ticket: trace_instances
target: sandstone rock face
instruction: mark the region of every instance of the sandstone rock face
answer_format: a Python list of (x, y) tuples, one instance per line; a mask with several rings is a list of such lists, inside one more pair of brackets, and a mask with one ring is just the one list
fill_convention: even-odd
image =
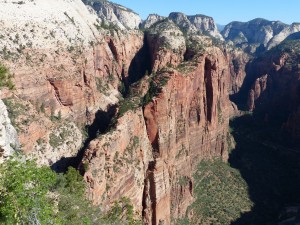
[(222, 157), (225, 161), (227, 157), (228, 120), (230, 109), (227, 84), (229, 77), (228, 63), (226, 57), (220, 49), (212, 47), (207, 49), (206, 53), (196, 59), (197, 63), (184, 73), (171, 69), (164, 72), (158, 72), (157, 78), (165, 77), (168, 81), (162, 87), (162, 92), (142, 109), (137, 109), (135, 113), (129, 112), (119, 119), (116, 129), (99, 137), (91, 143), (82, 161), (82, 166), (88, 168), (85, 178), (89, 184), (88, 192), (91, 199), (97, 204), (109, 205), (125, 194), (133, 201), (137, 211), (143, 215), (145, 224), (171, 224), (171, 218), (182, 217), (189, 205), (193, 200), (193, 180), (192, 175), (195, 167), (201, 159), (210, 159), (214, 157)]
[(109, 22), (117, 26), (121, 29), (138, 29), (142, 21), (140, 17), (137, 13), (133, 12), (132, 10), (118, 4), (107, 1), (101, 1), (83, 0), (84, 3), (90, 5), (96, 12), (99, 17), (104, 23)]
[[(158, 224), (162, 222), (170, 224), (169, 212), (175, 218), (183, 216), (187, 207), (193, 198), (193, 182), (192, 173), (199, 160), (217, 157), (227, 158), (227, 144), (226, 140), (227, 134), (227, 125), (229, 114), (229, 105), (226, 82), (229, 78), (229, 73), (226, 60), (222, 52), (218, 48), (209, 49), (207, 53), (197, 59), (197, 66), (192, 71), (185, 74), (178, 73), (177, 71), (169, 72), (170, 79), (160, 95), (144, 108), (144, 113), (149, 139), (152, 145), (155, 159), (154, 164), (148, 171), (148, 176), (145, 186), (146, 190), (145, 195), (146, 204), (144, 208), (145, 221), (151, 224)], [(165, 184), (167, 179), (172, 181), (168, 184)]]
[(229, 62), (230, 74), (231, 79), (229, 85), (230, 85), (230, 89), (229, 94), (234, 94), (238, 93), (243, 84), (244, 81), (247, 74), (246, 73), (246, 67), (251, 58), (251, 56), (243, 51), (236, 48), (232, 48), (228, 46), (226, 49), (226, 54)]
[[(24, 153), (37, 157), (38, 161), (50, 165), (62, 157), (76, 156), (77, 152), (80, 148), (82, 140), (79, 127), (93, 122), (95, 113), (99, 110), (106, 110), (108, 106), (116, 104), (119, 96), (118, 87), (122, 80), (126, 79), (131, 62), (143, 45), (143, 33), (135, 30), (127, 31), (102, 29), (96, 14), (91, 8), (87, 8), (80, 0), (68, 1), (61, 1), (55, 0), (50, 2), (45, 0), (35, 1), (24, 0), (21, 5), (13, 1), (7, 1), (0, 3), (0, 33), (1, 37), (0, 48), (0, 60), (10, 71), (13, 76), (13, 82), (15, 86), (15, 94), (18, 100), (16, 105), (23, 105), (17, 119), (22, 129), (18, 129), (18, 134)], [(49, 146), (50, 134), (56, 131), (62, 133), (64, 129), (69, 130), (74, 126), (74, 136), (75, 140), (66, 138), (65, 141), (59, 141), (62, 147)], [(51, 121), (50, 118), (62, 117), (60, 121)], [(67, 126), (64, 122), (65, 118), (70, 121)], [(74, 145), (66, 144), (71, 141)]]
[[(11, 97), (3, 100), (5, 104), (3, 110), (7, 108), (6, 112), (2, 111), (4, 115), (3, 119), (7, 118), (5, 116), (12, 116), (12, 124), (9, 120), (5, 121), (7, 125), (2, 129), (3, 135), (3, 148), (11, 153), (13, 149), (21, 150), (26, 154), (27, 158), (35, 159), (39, 165), (46, 165), (50, 166), (63, 158), (74, 157), (76, 156), (82, 144), (83, 139), (81, 131), (75, 123), (70, 121), (65, 121), (61, 118), (54, 116), (51, 119), (46, 117), (41, 113), (39, 113), (29, 101), (25, 101), (16, 97)], [(19, 140), (22, 145), (20, 147)]]
[(170, 13), (168, 18), (170, 19), (176, 24), (185, 32), (189, 34), (194, 33), (198, 32), (197, 31), (196, 27), (191, 23), (186, 15), (182, 13), (176, 12), (172, 12), (174, 13)]
[[(36, 160), (39, 165), (47, 165), (51, 166), (56, 162), (64, 158), (75, 157), (82, 144), (83, 140), (82, 134), (80, 129), (76, 125), (76, 124), (72, 122), (68, 122), (57, 126), (52, 125), (46, 133), (37, 140), (34, 144), (32, 152), (30, 153), (28, 157)], [(55, 167), (52, 168), (56, 169)]]
[(91, 200), (96, 204), (101, 204), (104, 210), (108, 209), (114, 201), (125, 195), (130, 198), (136, 210), (141, 213), (142, 211), (143, 186), (145, 177), (149, 162), (153, 160), (151, 145), (147, 136), (146, 128), (142, 110), (139, 109), (135, 112), (129, 112), (119, 119), (118, 124), (115, 129), (108, 133), (99, 137), (90, 143), (89, 147), (86, 151), (82, 163), (88, 168), (84, 176), (89, 185), (87, 192)]
[[(173, 12), (169, 14), (168, 19), (173, 21), (182, 31), (188, 34), (207, 34), (212, 36), (221, 40), (223, 40), (222, 36), (219, 32), (213, 18), (203, 15), (186, 16), (185, 14), (177, 12)], [(151, 26), (159, 21), (163, 21), (167, 18), (154, 14), (150, 14), (147, 19), (143, 22), (141, 27), (146, 29), (151, 27)]]
[(18, 139), (17, 132), (13, 126), (12, 126), (10, 118), (9, 118), (7, 109), (5, 105), (1, 99), (0, 100), (0, 163), (2, 163), (8, 157), (13, 154), (14, 151), (20, 147), (20, 144)]
[(193, 16), (189, 16), (187, 17), (196, 28), (204, 33), (208, 32), (210, 35), (219, 39), (223, 40), (223, 38), (221, 34), (219, 32), (216, 23), (215, 25), (214, 18), (203, 15), (197, 15)]
[(262, 96), (267, 88), (268, 79), (268, 75), (266, 74), (261, 77), (256, 79), (256, 80), (252, 86), (249, 93), (248, 104), (248, 109), (251, 111), (253, 111), (255, 107), (255, 102), (258, 98)]

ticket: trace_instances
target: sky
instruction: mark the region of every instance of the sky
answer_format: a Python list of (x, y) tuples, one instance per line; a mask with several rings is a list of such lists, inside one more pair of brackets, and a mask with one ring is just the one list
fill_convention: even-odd
[(150, 13), (155, 13), (161, 15), (166, 16), (171, 12), (182, 12), (188, 15), (202, 14), (213, 17), (216, 23), (223, 25), (225, 25), (233, 21), (241, 21), (243, 22), (251, 20), (255, 18), (263, 18), (274, 21), (279, 20), (290, 25), (293, 22), (300, 22), (300, 0), (226, 0), (160, 0), (111, 0), (111, 1), (127, 7), (138, 13), (145, 20)]

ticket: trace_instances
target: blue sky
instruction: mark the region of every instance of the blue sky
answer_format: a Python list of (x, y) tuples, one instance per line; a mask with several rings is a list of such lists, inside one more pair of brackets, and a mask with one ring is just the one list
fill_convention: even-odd
[(188, 15), (201, 14), (212, 16), (218, 24), (224, 25), (232, 21), (248, 21), (255, 18), (264, 18), (270, 20), (279, 20), (289, 24), (293, 22), (300, 22), (300, 0), (226, 0), (173, 0), (112, 0), (112, 1), (130, 8), (139, 14), (144, 19), (151, 13), (156, 13), (160, 15), (166, 16), (171, 12), (182, 12)]

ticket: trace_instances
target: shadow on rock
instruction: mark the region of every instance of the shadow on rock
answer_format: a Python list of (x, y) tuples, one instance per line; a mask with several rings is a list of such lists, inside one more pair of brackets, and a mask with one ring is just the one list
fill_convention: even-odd
[(233, 225), (259, 225), (278, 224), (278, 220), (284, 220), (279, 216), (285, 207), (300, 203), (300, 145), (287, 139), (288, 135), (281, 132), (277, 125), (265, 124), (250, 115), (245, 115), (230, 122), (232, 133), (236, 142), (236, 148), (230, 154), (229, 162), (231, 166), (239, 170), (243, 178), (247, 182), (249, 196), (254, 205), (251, 211), (245, 213), (237, 220), (231, 223)]
[(116, 113), (116, 108), (118, 108), (114, 105), (110, 107), (109, 107), (107, 111), (108, 112), (100, 110), (95, 114), (95, 118), (92, 124), (86, 127), (87, 137), (83, 143), (83, 144), (77, 155), (74, 157), (64, 157), (59, 160), (52, 165), (51, 169), (58, 173), (62, 173), (66, 172), (68, 167), (70, 166), (75, 168), (79, 168), (78, 167), (82, 159), (83, 155), (85, 151), (88, 147), (90, 142), (94, 139), (101, 134), (104, 134), (108, 130), (112, 123), (112, 120)]

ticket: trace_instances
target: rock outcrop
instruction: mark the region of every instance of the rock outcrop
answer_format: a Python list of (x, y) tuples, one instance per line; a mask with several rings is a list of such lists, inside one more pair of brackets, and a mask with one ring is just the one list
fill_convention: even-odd
[(213, 37), (223, 40), (223, 38), (222, 36), (219, 32), (216, 23), (215, 25), (214, 18), (203, 15), (198, 14), (196, 15), (187, 17), (195, 27), (199, 30), (204, 34), (208, 34), (207, 33)]
[(272, 38), (269, 42), (267, 46), (267, 49), (271, 49), (272, 47), (276, 46), (282, 42), (284, 40), (291, 35), (300, 31), (300, 24), (298, 23), (292, 23), (291, 25), (285, 28), (279, 33)]
[(149, 28), (154, 24), (165, 19), (166, 19), (166, 17), (158, 15), (159, 14), (149, 14), (149, 15), (146, 20), (143, 21), (141, 25), (142, 28), (147, 29)]
[(15, 152), (14, 151), (19, 149), (20, 148), (20, 144), (18, 139), (17, 132), (13, 126), (12, 126), (7, 109), (5, 105), (1, 99), (0, 101), (0, 163), (1, 163), (11, 155)]
[(153, 165), (148, 169), (148, 176), (145, 185), (145, 193), (144, 220), (150, 224), (158, 224), (164, 220), (166, 224), (170, 224), (169, 211), (172, 218), (177, 218), (183, 216), (187, 207), (193, 199), (193, 183), (192, 172), (200, 159), (207, 159), (215, 157), (220, 157), (227, 158), (227, 145), (226, 138), (228, 134), (227, 125), (229, 114), (229, 103), (227, 93), (227, 88), (225, 83), (229, 75), (226, 64), (227, 62), (222, 52), (218, 48), (213, 48), (201, 57), (197, 59), (197, 65), (192, 71), (185, 74), (179, 73), (175, 71), (169, 72), (170, 77), (167, 85), (163, 87), (163, 92), (144, 108), (144, 113), (149, 139), (152, 145), (155, 160)]
[(135, 208), (141, 213), (142, 209), (143, 187), (147, 167), (150, 161), (153, 161), (153, 157), (151, 153), (151, 145), (148, 139), (144, 120), (142, 110), (140, 109), (135, 112), (130, 111), (118, 120), (118, 124), (115, 129), (108, 133), (99, 137), (90, 143), (89, 147), (85, 152), (82, 164), (86, 169), (85, 178), (89, 185), (88, 195), (95, 204), (103, 204), (104, 210), (108, 210), (113, 202), (123, 196), (126, 196), (130, 198)]
[(167, 20), (161, 22), (152, 27), (148, 30), (146, 35), (148, 44), (150, 46), (151, 66), (153, 72), (160, 70), (167, 66), (178, 66), (183, 60), (186, 49), (186, 45), (184, 36), (181, 30), (172, 21), (167, 19)]
[(160, 21), (163, 21), (167, 19), (171, 20), (179, 27), (181, 31), (187, 34), (202, 34), (209, 35), (218, 39), (223, 40), (222, 36), (219, 32), (215, 23), (212, 17), (210, 17), (203, 15), (198, 14), (193, 16), (188, 16), (182, 13), (178, 12), (171, 12), (167, 18), (154, 14), (150, 14), (146, 20), (142, 23), (141, 27), (147, 29), (151, 27), (154, 24)]
[(96, 12), (102, 23), (105, 25), (113, 24), (123, 30), (126, 29), (138, 29), (142, 21), (139, 15), (130, 9), (118, 4), (107, 1), (99, 0), (93, 1), (95, 0), (83, 0), (84, 3), (90, 5)]

